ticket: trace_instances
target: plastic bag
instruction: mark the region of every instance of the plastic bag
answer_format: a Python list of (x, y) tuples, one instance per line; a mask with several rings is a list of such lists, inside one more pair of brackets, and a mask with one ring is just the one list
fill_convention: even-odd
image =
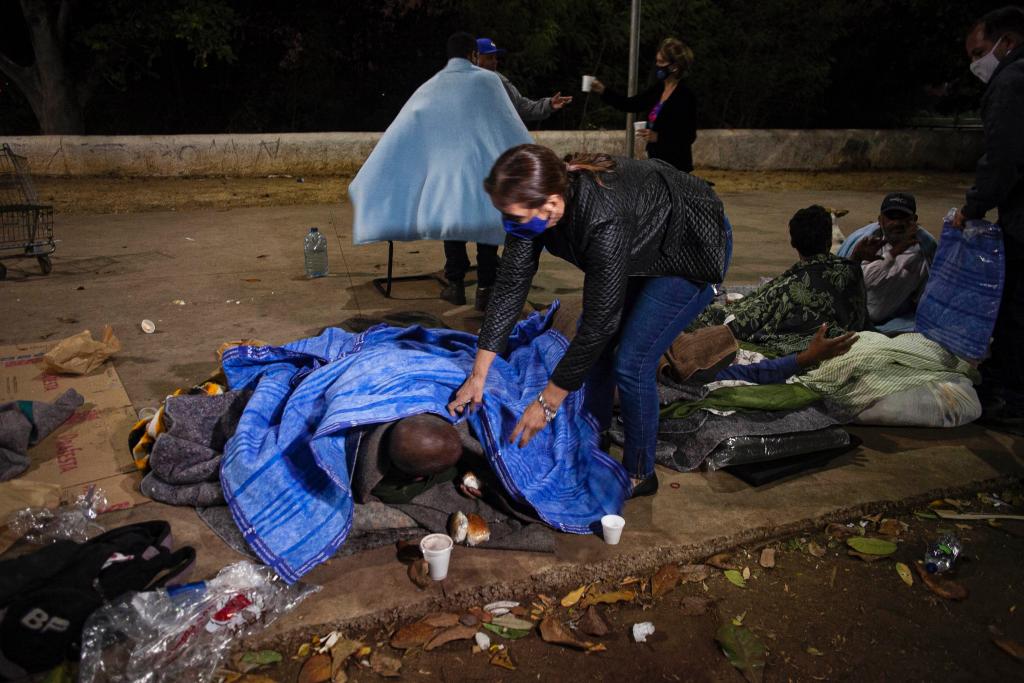
[(941, 238), (925, 290), (917, 307), (916, 330), (943, 347), (948, 351), (966, 360), (983, 360), (986, 356), (999, 309), (1004, 284), (1005, 256), (1001, 230), (997, 225), (980, 220), (968, 221), (963, 231), (952, 228), (955, 208), (945, 217)]
[(223, 569), (214, 579), (155, 591), (132, 593), (93, 612), (83, 630), (79, 683), (101, 683), (209, 681), (235, 641), (256, 634), (320, 588), (299, 583), (288, 586), (268, 567), (242, 560)]
[(961, 426), (972, 422), (981, 416), (982, 408), (977, 394), (970, 380), (964, 377), (951, 381), (934, 382), (885, 397), (854, 418), (854, 424), (870, 425), (949, 428)]
[(107, 507), (107, 499), (102, 488), (90, 486), (88, 490), (80, 496), (70, 505), (55, 509), (44, 507), (32, 507), (19, 510), (11, 514), (8, 525), (14, 534), (32, 543), (41, 545), (61, 540), (70, 540), (82, 543), (105, 531), (104, 527), (95, 522), (96, 517)]
[(770, 461), (800, 455), (808, 454), (849, 445), (850, 441), (849, 434), (841, 428), (834, 426), (813, 431), (763, 436), (754, 435), (730, 437), (722, 441), (706, 459), (705, 464), (708, 471), (713, 471), (724, 467)]

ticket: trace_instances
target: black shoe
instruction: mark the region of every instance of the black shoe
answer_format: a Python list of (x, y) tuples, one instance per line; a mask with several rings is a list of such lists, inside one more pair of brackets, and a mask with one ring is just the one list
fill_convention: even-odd
[(450, 281), (442, 290), (440, 294), (440, 298), (454, 305), (465, 305), (467, 302), (464, 282), (460, 281)]
[(630, 498), (634, 498), (653, 495), (657, 493), (659, 485), (658, 479), (656, 473), (653, 473), (634, 486), (633, 486)]
[(492, 287), (478, 287), (475, 300), (475, 309), (482, 312), (486, 311), (492, 292)]

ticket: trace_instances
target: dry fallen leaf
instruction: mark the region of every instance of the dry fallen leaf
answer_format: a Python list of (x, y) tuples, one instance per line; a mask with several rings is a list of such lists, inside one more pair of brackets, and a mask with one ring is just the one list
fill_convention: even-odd
[(653, 576), (651, 583), (652, 589), (652, 595), (657, 598), (672, 591), (680, 581), (680, 573), (678, 567), (673, 564), (667, 564), (660, 568), (657, 573)]
[(732, 555), (728, 553), (720, 553), (708, 558), (706, 564), (721, 570), (733, 569), (737, 567), (732, 561)]
[(341, 683), (348, 678), (344, 672), (344, 665), (349, 658), (363, 646), (362, 642), (346, 639), (340, 639), (332, 646), (330, 651), (331, 663), (331, 673), (333, 683)]
[(1017, 641), (1001, 638), (994, 638), (993, 641), (995, 645), (1008, 654), (1020, 661), (1024, 661), (1024, 644)]
[(815, 557), (819, 558), (824, 556), (826, 552), (819, 544), (814, 541), (810, 541), (806, 546), (808, 553)]
[(421, 589), (425, 589), (431, 582), (429, 575), (429, 565), (425, 559), (418, 559), (409, 564), (408, 575), (410, 579), (415, 585)]
[(681, 577), (684, 582), (697, 583), (704, 581), (712, 575), (712, 568), (705, 564), (699, 564), (695, 565), (685, 565), (680, 569)]
[(433, 613), (427, 615), (420, 620), (423, 623), (436, 628), (444, 628), (454, 626), (459, 623), (459, 616), (454, 613)]
[(402, 650), (423, 646), (437, 633), (438, 629), (423, 622), (419, 621), (399, 629), (392, 637), (390, 641), (391, 647)]
[(297, 679), (297, 683), (326, 683), (331, 680), (332, 673), (331, 656), (324, 654), (315, 654), (308, 659), (303, 665)]
[(927, 588), (937, 595), (946, 599), (953, 600), (965, 600), (968, 596), (968, 591), (963, 585), (953, 580), (928, 573), (921, 561), (914, 562), (914, 568)]
[(741, 574), (744, 580), (749, 580), (751, 576), (751, 572), (749, 568), (745, 566), (743, 569)]
[(902, 581), (908, 586), (913, 586), (913, 577), (909, 568), (906, 564), (897, 562), (896, 565), (897, 572)]
[(838, 523), (829, 523), (826, 528), (826, 532), (831, 538), (838, 539), (842, 539), (850, 536), (863, 535), (864, 531), (862, 527), (855, 525), (851, 527)]
[(711, 598), (687, 596), (683, 598), (680, 604), (680, 613), (686, 616), (700, 616), (705, 614), (714, 602)]
[(478, 629), (474, 627), (469, 627), (459, 624), (446, 629), (434, 636), (423, 648), (426, 651), (430, 651), (450, 642), (458, 640), (473, 640)]
[(504, 649), (499, 649), (494, 652), (490, 660), (490, 664), (506, 669), (510, 671), (515, 671), (517, 667), (513, 662), (510, 656), (510, 651), (506, 648)]
[(810, 646), (805, 649), (807, 653), (813, 656), (823, 656), (824, 654), (823, 652), (814, 647)]
[(590, 605), (587, 609), (584, 615), (578, 623), (579, 630), (588, 635), (598, 637), (602, 637), (608, 634), (610, 630), (608, 623), (602, 618), (596, 607)]
[(597, 604), (613, 604), (619, 602), (626, 602), (636, 600), (637, 593), (631, 590), (620, 590), (610, 592), (587, 595), (580, 603), (581, 608), (585, 608)]
[(760, 566), (764, 568), (774, 568), (775, 564), (776, 550), (773, 548), (763, 548), (760, 554), (759, 561)]
[(379, 650), (373, 652), (370, 660), (371, 670), (375, 673), (386, 678), (399, 678), (402, 663), (400, 659), (384, 654)]
[(562, 645), (576, 649), (586, 650), (593, 646), (593, 643), (578, 640), (572, 632), (561, 621), (554, 617), (547, 617), (541, 621), (540, 628), (540, 633), (543, 640), (548, 643)]
[(878, 514), (866, 515), (862, 517), (862, 518), (868, 521), (876, 524), (880, 523), (882, 517), (882, 513), (876, 513)]
[(572, 591), (562, 598), (560, 602), (561, 606), (567, 608), (571, 607), (577, 604), (583, 596), (587, 589), (587, 585), (583, 585)]
[(893, 537), (899, 537), (909, 529), (908, 525), (902, 521), (890, 518), (882, 520), (878, 528), (878, 533), (882, 535)]

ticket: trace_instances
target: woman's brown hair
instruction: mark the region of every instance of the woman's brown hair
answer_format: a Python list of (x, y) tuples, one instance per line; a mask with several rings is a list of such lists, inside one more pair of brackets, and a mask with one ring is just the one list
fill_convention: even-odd
[(694, 54), (691, 48), (681, 41), (673, 37), (668, 37), (661, 42), (659, 50), (670, 63), (679, 67), (679, 75), (685, 73), (692, 65), (694, 61)]
[(570, 173), (590, 173), (599, 184), (603, 185), (599, 174), (613, 171), (616, 163), (608, 154), (579, 154), (567, 155), (563, 161), (549, 148), (534, 144), (524, 144), (506, 150), (496, 161), (483, 183), (486, 192), (499, 207), (520, 204), (532, 209), (542, 207), (551, 195), (566, 195)]

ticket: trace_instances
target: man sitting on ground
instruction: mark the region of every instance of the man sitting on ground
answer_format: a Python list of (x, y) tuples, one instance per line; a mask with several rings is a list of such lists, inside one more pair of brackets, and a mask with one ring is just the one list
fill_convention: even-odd
[(918, 225), (915, 199), (912, 194), (895, 192), (888, 195), (883, 200), (878, 221), (856, 231), (844, 242), (837, 255), (861, 263), (867, 295), (867, 305), (870, 321), (878, 332), (890, 334), (913, 331), (916, 306), (927, 282), (931, 263), (937, 248), (937, 242), (929, 233)]
[(756, 344), (772, 354), (783, 355), (804, 351), (813, 335), (826, 323), (829, 335), (836, 336), (849, 331), (862, 331), (868, 324), (864, 279), (859, 265), (848, 260), (831, 254), (832, 221), (829, 212), (821, 206), (813, 205), (796, 212), (789, 223), (790, 242), (801, 259), (794, 266), (736, 303), (712, 306), (700, 316), (693, 327), (727, 324), (738, 340)]

